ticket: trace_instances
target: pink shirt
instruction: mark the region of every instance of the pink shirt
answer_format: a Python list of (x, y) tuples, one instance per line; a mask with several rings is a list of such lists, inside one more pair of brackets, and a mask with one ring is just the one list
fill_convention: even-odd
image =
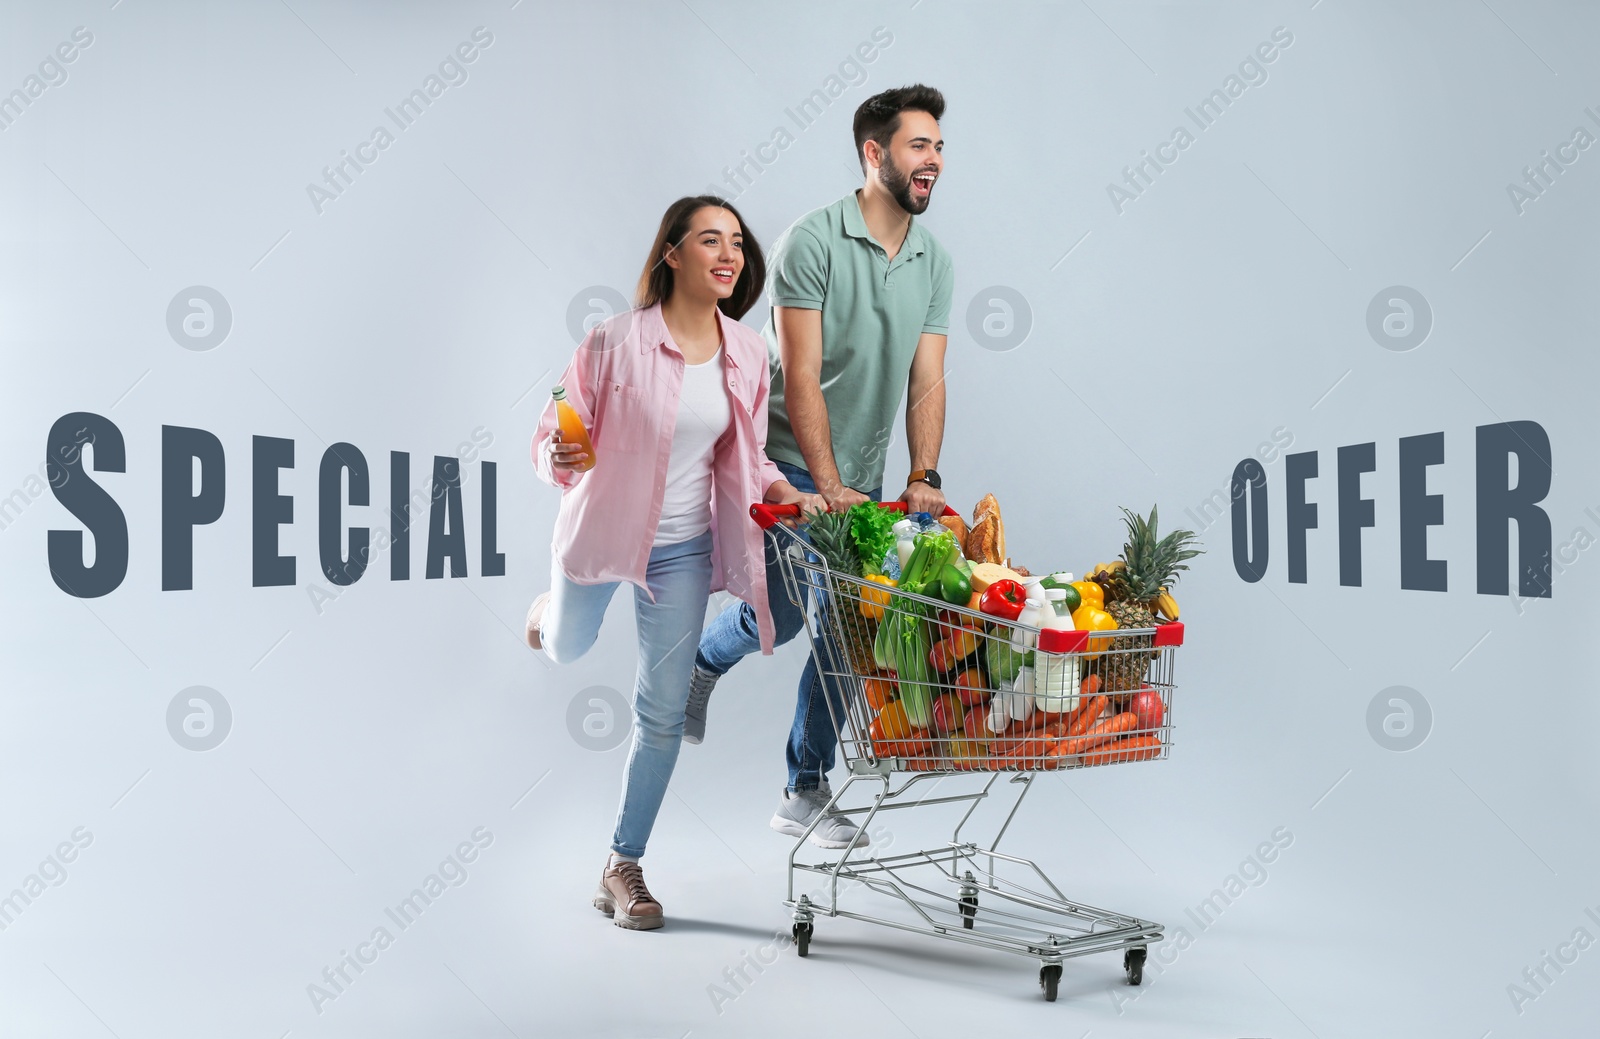
[[(567, 398), (590, 432), (598, 464), (584, 474), (551, 468), (543, 449), (556, 427), (555, 403), (548, 403), (532, 441), (533, 462), (540, 478), (564, 491), (552, 541), (553, 563), (580, 585), (624, 581), (647, 590), (646, 571), (662, 507), (685, 363), (656, 306), (614, 316), (593, 328), (560, 378)], [(715, 448), (712, 486), (713, 591), (726, 589), (756, 610), (763, 653), (771, 654), (775, 635), (766, 591), (763, 534), (749, 516), (749, 505), (763, 500), (769, 487), (784, 477), (765, 455), (769, 382), (767, 347), (761, 335), (719, 312), (732, 423)]]

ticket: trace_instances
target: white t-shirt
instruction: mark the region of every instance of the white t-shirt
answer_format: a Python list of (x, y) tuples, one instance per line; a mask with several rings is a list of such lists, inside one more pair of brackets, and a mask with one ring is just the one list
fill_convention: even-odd
[(675, 544), (695, 538), (709, 529), (711, 517), (712, 468), (715, 445), (730, 425), (732, 416), (723, 374), (723, 352), (720, 347), (714, 356), (703, 363), (685, 366), (669, 463), (662, 512), (653, 545)]

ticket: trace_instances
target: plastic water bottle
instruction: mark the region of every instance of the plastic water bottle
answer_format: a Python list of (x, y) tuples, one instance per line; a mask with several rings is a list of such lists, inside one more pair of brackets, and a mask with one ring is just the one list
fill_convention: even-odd
[(896, 522), (891, 528), (896, 538), (896, 549), (901, 570), (904, 570), (915, 547), (914, 539), (919, 530), (917, 523), (913, 519), (907, 518)]

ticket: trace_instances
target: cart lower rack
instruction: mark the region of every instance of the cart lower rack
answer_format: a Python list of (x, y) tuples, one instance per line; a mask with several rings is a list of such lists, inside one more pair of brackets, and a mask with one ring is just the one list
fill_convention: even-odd
[[(848, 777), (827, 806), (834, 813), (858, 817), (862, 840), (885, 812), (965, 805), (948, 841), (930, 848), (882, 856), (859, 840), (832, 861), (804, 862), (800, 859), (823, 814), (801, 835), (789, 857), (788, 899), (798, 954), (808, 956), (817, 916), (841, 917), (1035, 958), (1046, 1000), (1055, 1001), (1065, 959), (1120, 950), (1128, 983), (1141, 984), (1147, 948), (1163, 939), (1162, 925), (1070, 899), (1033, 860), (998, 850), (1038, 773), (1167, 758), (1172, 744), (1173, 661), (1184, 637), (1181, 623), (1097, 632), (1042, 630), (843, 572), (812, 552), (800, 530), (779, 521), (799, 515), (794, 507), (754, 505), (750, 514), (783, 547), (778, 556), (787, 594), (802, 610)], [(975, 811), (992, 798), (1005, 816), (993, 833), (974, 840)], [(871, 804), (855, 808), (840, 807), (857, 783), (871, 787)], [(825, 878), (825, 887), (796, 895), (802, 873)], [(872, 906), (887, 905), (894, 917), (849, 909), (858, 898)], [(930, 658), (925, 672), (903, 656), (907, 647)], [(946, 779), (966, 788), (959, 792), (938, 790)]]

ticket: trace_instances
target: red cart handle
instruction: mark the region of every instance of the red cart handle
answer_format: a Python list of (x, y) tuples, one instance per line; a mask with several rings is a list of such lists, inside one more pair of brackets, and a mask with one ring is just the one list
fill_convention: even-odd
[[(777, 504), (757, 503), (750, 506), (750, 515), (763, 531), (768, 529), (785, 518), (798, 517), (801, 513), (800, 506), (792, 504), (784, 505)], [(878, 503), (881, 508), (902, 512), (906, 511), (906, 503), (902, 501), (895, 501)], [(947, 505), (942, 515), (947, 516), (959, 516), (958, 512)]]

